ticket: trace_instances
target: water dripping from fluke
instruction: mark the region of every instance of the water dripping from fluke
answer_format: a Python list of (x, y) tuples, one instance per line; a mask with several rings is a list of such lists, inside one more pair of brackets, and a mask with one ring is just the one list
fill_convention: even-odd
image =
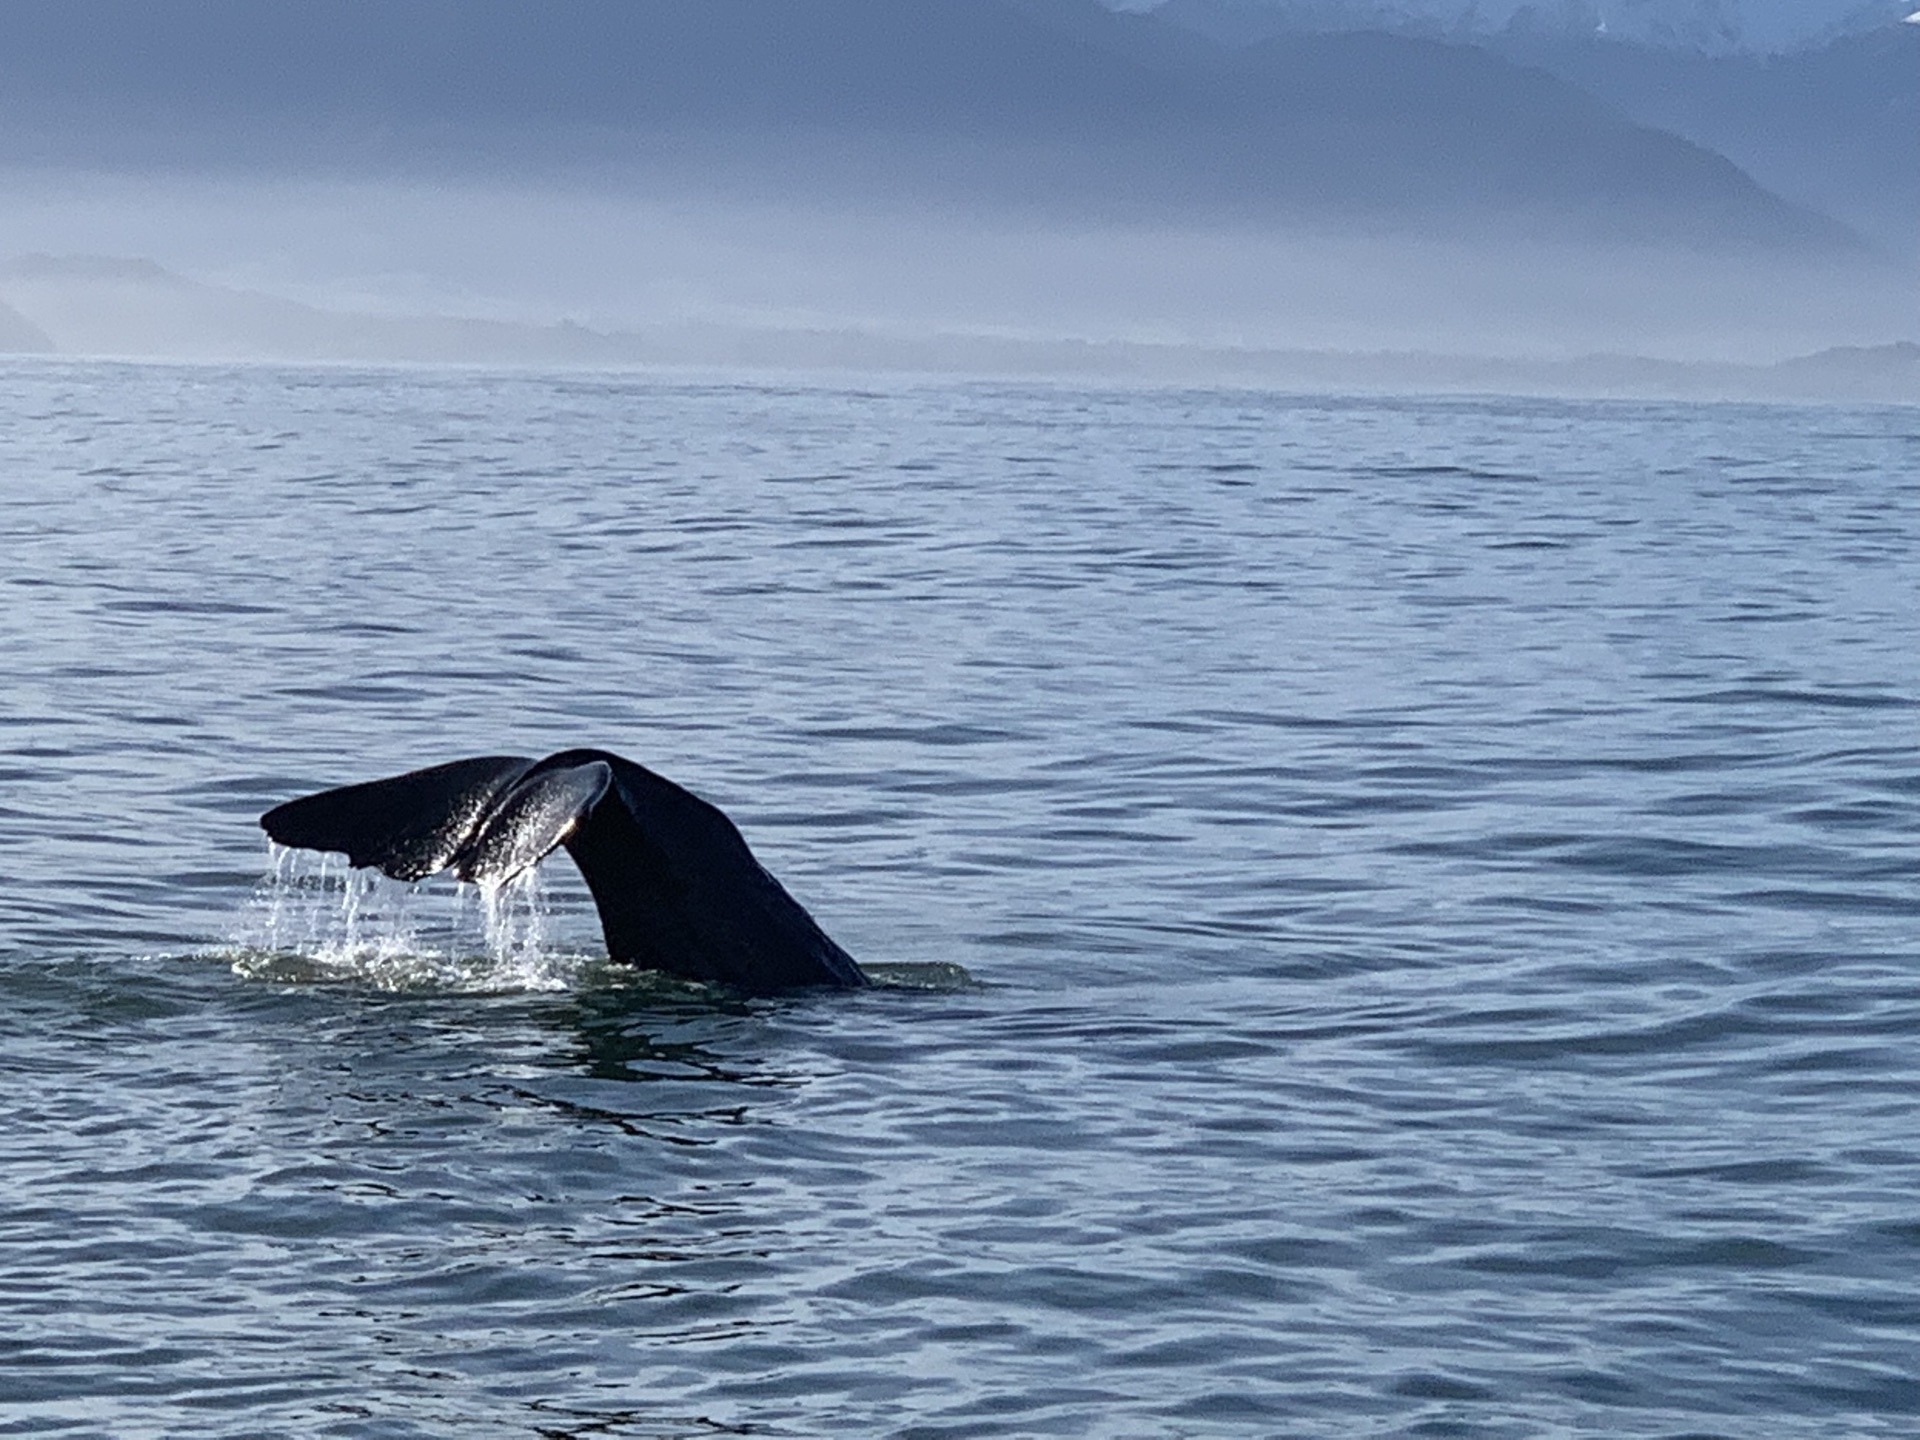
[[(231, 942), (215, 952), (243, 979), (283, 985), (356, 985), (387, 992), (457, 994), (551, 993), (592, 986), (680, 1001), (722, 994), (706, 982), (614, 964), (598, 951), (570, 946), (555, 936), (555, 909), (535, 867), (500, 885), (394, 880), (371, 868), (352, 868), (343, 855), (269, 845), (270, 865), (233, 927)], [(956, 993), (984, 988), (963, 966), (950, 963), (875, 962), (866, 967), (876, 989), (885, 992)]]
[(550, 910), (535, 869), (499, 885), (458, 884), (450, 895), (445, 887), (394, 881), (370, 869), (353, 869), (342, 856), (271, 846), (271, 865), (239, 919), (227, 951), (234, 972), (244, 978), (282, 984), (356, 983), (384, 991), (466, 993), (548, 992), (573, 988), (583, 971), (599, 963), (597, 957), (560, 950), (549, 939)]

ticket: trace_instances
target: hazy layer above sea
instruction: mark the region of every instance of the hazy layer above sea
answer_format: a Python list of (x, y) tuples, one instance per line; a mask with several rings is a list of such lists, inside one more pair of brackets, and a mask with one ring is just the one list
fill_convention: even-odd
[(1699, 107), (1651, 105), (1677, 59), (1631, 46), (1527, 51), (1395, 35), (1282, 33), (1252, 45), (1221, 45), (1151, 16), (1112, 14), (1090, 0), (809, 0), (804, 4), (581, 0), (548, 10), (502, 0), (405, 10), (331, 0), (287, 12), (217, 0), (179, 11), (101, 0), (82, 11), (25, 0), (0, 69), (0, 161), (11, 199), (0, 232), (0, 347), (80, 355), (606, 365), (648, 364), (1231, 380), (1284, 386), (1910, 399), (1920, 288), (1901, 238), (1920, 205), (1883, 122), (1912, 91), (1919, 27), (1894, 25), (1759, 72), (1687, 71)]

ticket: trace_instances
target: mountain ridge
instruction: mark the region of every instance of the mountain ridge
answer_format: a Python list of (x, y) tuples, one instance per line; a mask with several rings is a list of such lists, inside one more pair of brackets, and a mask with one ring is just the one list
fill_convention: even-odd
[(1679, 134), (1730, 158), (1773, 190), (1835, 216), (1898, 253), (1920, 254), (1920, 168), (1911, 159), (1912, 138), (1920, 131), (1920, 24), (1896, 24), (1793, 53), (1769, 56), (1688, 56), (1605, 41), (1512, 40), (1497, 47), (1511, 59), (1552, 72), (1641, 123)]
[(1836, 29), (1818, 41), (1775, 52), (1717, 52), (1654, 44), (1625, 33), (1595, 34), (1562, 24), (1448, 30), (1394, 23), (1394, 6), (1351, 6), (1331, 0), (1274, 5), (1250, 0), (1167, 0), (1154, 14), (1238, 49), (1317, 31), (1405, 31), (1490, 51), (1522, 66), (1549, 72), (1641, 125), (1674, 134), (1729, 159), (1771, 191), (1843, 222), (1895, 255), (1920, 255), (1920, 168), (1909, 159), (1912, 136), (1920, 131), (1920, 24), (1902, 23), (1900, 3), (1874, 10), (1877, 21)]
[(1379, 30), (1480, 44), (1535, 41), (1552, 43), (1595, 39), (1704, 56), (1767, 56), (1809, 50), (1902, 22), (1911, 7), (1902, 0), (1825, 0), (1824, 7), (1801, 0), (1775, 0), (1756, 18), (1749, 0), (1561, 0), (1554, 5), (1528, 0), (1426, 0), (1106, 0), (1120, 9), (1146, 10), (1229, 43), (1249, 43), (1282, 30)]
[(1567, 82), (1481, 50), (1401, 37), (1300, 36), (1242, 56), (1188, 38), (1157, 18), (1114, 15), (1090, 0), (452, 0), (311, 0), (299, 7), (263, 7), (254, 0), (14, 0), (0, 17), (0, 157), (16, 164), (277, 170), (486, 169), (523, 174), (585, 173), (642, 185), (679, 172), (747, 187), (775, 184), (1058, 208), (1104, 218), (1183, 213), (1271, 222), (1411, 226), (1475, 224), (1683, 245), (1858, 251), (1846, 227), (1768, 192), (1721, 155), (1623, 116)]
[[(45, 330), (21, 317), (36, 343), (10, 347), (20, 352), (220, 362), (527, 365), (544, 368), (745, 368), (766, 370), (1073, 377), (1123, 383), (1234, 384), (1322, 391), (1549, 394), (1646, 398), (1813, 400), (1920, 405), (1920, 343), (1835, 347), (1770, 363), (1688, 362), (1602, 352), (1548, 358), (1408, 350), (1344, 350), (1158, 343), (1133, 340), (892, 331), (858, 327), (758, 326), (687, 320), (627, 330), (599, 330), (573, 323), (514, 322), (435, 314), (368, 315), (308, 305), (271, 294), (200, 282), (139, 257), (26, 255), (0, 264), (0, 283), (18, 300), (24, 291)], [(0, 302), (0, 351), (6, 351), (5, 316), (19, 312)]]

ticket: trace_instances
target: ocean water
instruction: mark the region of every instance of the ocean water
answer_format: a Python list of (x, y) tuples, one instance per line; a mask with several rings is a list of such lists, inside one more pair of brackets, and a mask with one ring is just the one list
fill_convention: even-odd
[[(1353, 398), (998, 385), (6, 361), (0, 384), (0, 1433), (69, 1436), (1439, 1436), (1818, 1437), (1920, 1434), (1920, 594), (1920, 411)], [(622, 751), (720, 803), (828, 931), (892, 982), (873, 991), (744, 1003), (613, 970), (564, 857), (527, 893), (363, 884), (335, 864), (270, 856), (254, 817), (299, 792), (467, 755), (578, 744)]]

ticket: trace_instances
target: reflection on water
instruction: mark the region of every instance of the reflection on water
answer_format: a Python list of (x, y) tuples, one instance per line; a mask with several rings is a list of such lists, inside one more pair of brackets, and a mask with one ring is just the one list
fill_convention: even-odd
[[(1279, 397), (936, 385), (843, 390), (620, 377), (6, 363), (0, 729), (0, 1241), (0, 1428), (52, 1435), (1609, 1435), (1905, 1435), (1916, 1427), (1920, 1036), (1920, 768), (1917, 764), (1920, 440), (1911, 412)], [(500, 896), (359, 877), (317, 856), (261, 864), (256, 816), (288, 796), (446, 756), (579, 745), (631, 752), (720, 803), (821, 923), (885, 983), (867, 991), (751, 1001), (606, 964), (590, 897), (565, 863)]]

